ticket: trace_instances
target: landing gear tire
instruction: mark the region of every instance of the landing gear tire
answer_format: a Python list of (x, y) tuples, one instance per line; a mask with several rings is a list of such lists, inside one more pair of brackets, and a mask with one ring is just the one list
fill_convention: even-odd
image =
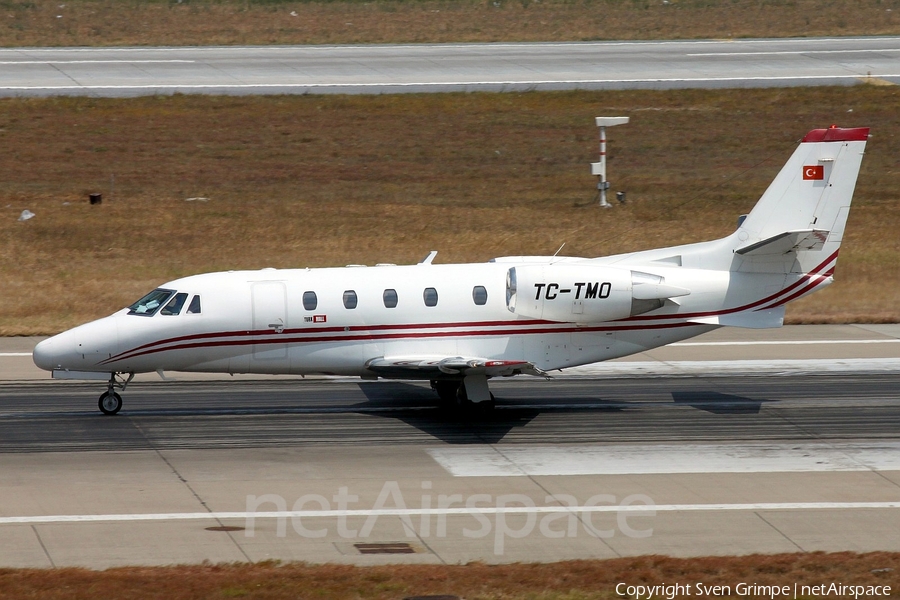
[(115, 392), (109, 391), (104, 393), (99, 397), (98, 406), (101, 412), (106, 415), (114, 415), (118, 413), (122, 407), (123, 402), (121, 396)]
[(433, 380), (431, 383), (433, 389), (441, 400), (443, 404), (450, 405), (457, 405), (458, 392), (463, 387), (459, 381), (451, 380)]
[(490, 400), (475, 403), (469, 399), (464, 384), (460, 384), (457, 390), (455, 398), (457, 407), (462, 411), (466, 413), (492, 411), (496, 406), (494, 394), (490, 392)]

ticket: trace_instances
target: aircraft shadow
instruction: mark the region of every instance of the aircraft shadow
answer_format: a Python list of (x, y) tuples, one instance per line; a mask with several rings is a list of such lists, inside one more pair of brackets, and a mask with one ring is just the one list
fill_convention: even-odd
[(499, 442), (513, 430), (524, 427), (542, 413), (583, 410), (598, 411), (620, 411), (624, 409), (620, 403), (608, 403), (592, 399), (563, 404), (534, 405), (535, 400), (506, 398), (498, 399), (496, 409), (476, 409), (462, 410), (456, 406), (444, 405), (430, 389), (414, 384), (381, 382), (357, 384), (367, 399), (366, 403), (355, 406), (356, 411), (401, 421), (444, 442), (454, 444), (482, 444)]
[(700, 410), (719, 415), (736, 414), (759, 414), (762, 404), (768, 400), (757, 400), (739, 396), (710, 391), (677, 391), (671, 393), (675, 403), (687, 405)]

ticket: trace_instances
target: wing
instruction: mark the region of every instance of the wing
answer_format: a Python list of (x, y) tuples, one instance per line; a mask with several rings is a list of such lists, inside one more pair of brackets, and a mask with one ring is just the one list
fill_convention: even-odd
[(366, 364), (367, 369), (383, 377), (399, 379), (437, 379), (456, 376), (464, 377), (474, 375), (482, 375), (486, 377), (509, 376), (520, 374), (527, 374), (547, 377), (547, 374), (528, 361), (516, 360), (497, 360), (480, 358), (450, 357), (406, 356), (408, 357), (381, 357), (370, 359)]

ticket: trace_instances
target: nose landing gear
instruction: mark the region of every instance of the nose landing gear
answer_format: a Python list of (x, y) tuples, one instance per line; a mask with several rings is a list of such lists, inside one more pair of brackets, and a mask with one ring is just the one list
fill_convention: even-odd
[(120, 395), (113, 391), (108, 391), (100, 395), (98, 405), (100, 411), (106, 415), (114, 415), (118, 413), (122, 406), (123, 401)]
[(100, 411), (105, 415), (115, 415), (121, 410), (123, 403), (122, 396), (115, 391), (116, 387), (124, 391), (127, 386), (134, 378), (135, 374), (130, 372), (126, 379), (123, 374), (111, 373), (106, 392), (99, 397), (98, 406)]

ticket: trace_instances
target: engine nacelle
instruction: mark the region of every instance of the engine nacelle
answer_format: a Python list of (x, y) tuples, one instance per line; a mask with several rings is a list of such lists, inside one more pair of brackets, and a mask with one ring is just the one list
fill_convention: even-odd
[(561, 322), (594, 323), (622, 319), (654, 310), (663, 306), (667, 298), (690, 294), (689, 290), (665, 285), (663, 277), (616, 267), (562, 264), (513, 266), (507, 273), (506, 300), (508, 309), (515, 314), (538, 319)]

